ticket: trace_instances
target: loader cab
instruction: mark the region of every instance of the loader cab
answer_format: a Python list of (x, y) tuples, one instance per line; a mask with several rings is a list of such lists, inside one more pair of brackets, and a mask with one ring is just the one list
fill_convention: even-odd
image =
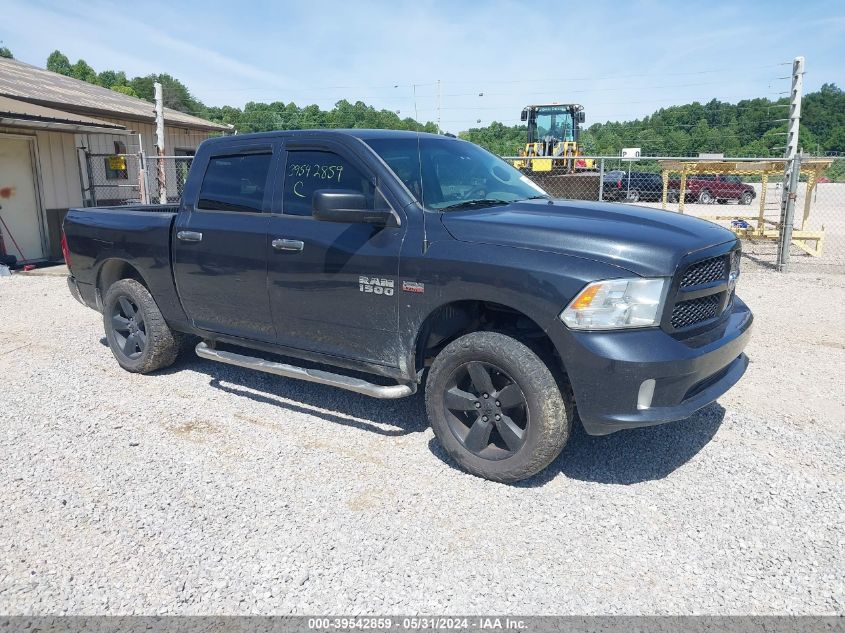
[(575, 104), (555, 104), (551, 105), (528, 106), (522, 110), (521, 120), (527, 122), (528, 130), (528, 143), (533, 143), (551, 137), (558, 142), (567, 142), (578, 143), (578, 125), (585, 121), (583, 106)]
[(519, 159), (512, 162), (515, 167), (527, 173), (545, 172), (572, 173), (577, 170), (592, 170), (596, 169), (595, 160), (591, 158), (581, 159), (582, 152), (579, 143), (579, 125), (585, 122), (584, 106), (577, 104), (545, 104), (526, 106), (521, 113), (521, 120), (527, 123), (527, 143), (519, 152), (520, 157), (533, 157), (530, 161)]

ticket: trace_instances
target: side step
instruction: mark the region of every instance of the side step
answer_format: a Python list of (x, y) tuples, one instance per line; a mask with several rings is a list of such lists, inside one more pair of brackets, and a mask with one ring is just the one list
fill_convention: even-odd
[(360, 379), (315, 369), (308, 369), (284, 363), (279, 363), (226, 351), (211, 348), (205, 342), (201, 342), (195, 347), (196, 354), (202, 358), (290, 378), (332, 386), (372, 397), (384, 399), (395, 399), (411, 395), (416, 392), (416, 384), (379, 385)]

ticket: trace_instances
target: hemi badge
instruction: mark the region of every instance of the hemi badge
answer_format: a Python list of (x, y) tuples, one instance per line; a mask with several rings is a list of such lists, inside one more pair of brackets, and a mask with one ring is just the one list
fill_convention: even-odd
[(419, 282), (403, 281), (402, 286), (403, 291), (414, 293), (424, 293), (425, 289), (424, 284)]

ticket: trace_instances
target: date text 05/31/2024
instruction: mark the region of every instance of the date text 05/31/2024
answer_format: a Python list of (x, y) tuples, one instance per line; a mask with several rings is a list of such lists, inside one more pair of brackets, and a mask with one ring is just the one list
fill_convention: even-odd
[(505, 617), (443, 617), (431, 616), (395, 618), (371, 616), (373, 617), (316, 617), (308, 619), (308, 628), (312, 630), (442, 630), (508, 630), (519, 631), (524, 630), (525, 624), (524, 620)]

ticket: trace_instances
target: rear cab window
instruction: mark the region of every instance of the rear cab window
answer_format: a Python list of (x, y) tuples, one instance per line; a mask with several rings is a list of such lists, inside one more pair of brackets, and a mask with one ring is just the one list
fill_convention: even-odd
[(202, 180), (197, 205), (197, 209), (258, 213), (262, 212), (272, 156), (271, 152), (235, 153), (211, 157)]

